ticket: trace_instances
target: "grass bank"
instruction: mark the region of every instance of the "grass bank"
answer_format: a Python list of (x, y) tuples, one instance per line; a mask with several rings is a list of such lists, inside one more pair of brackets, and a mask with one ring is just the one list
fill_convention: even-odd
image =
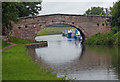
[(32, 43), (34, 43), (30, 41), (26, 41), (21, 39), (11, 37), (10, 40), (12, 42), (16, 43), (17, 45), (2, 52), (2, 79), (5, 80), (59, 80), (62, 78), (57, 78), (55, 73), (51, 73), (50, 71), (46, 71), (46, 70), (38, 66), (38, 64), (36, 64), (31, 60), (30, 56), (27, 55), (27, 49), (25, 48), (25, 44)]
[(3, 41), (2, 39), (2, 48), (6, 47), (10, 45), (11, 44), (7, 43), (7, 41)]
[(86, 42), (86, 44), (93, 45), (120, 45), (120, 39), (119, 41), (120, 36), (120, 32), (119, 27), (112, 27), (112, 28), (108, 33), (104, 34), (99, 33), (89, 38), (88, 39)]
[(36, 43), (33, 41), (24, 40), (19, 38), (14, 37), (10, 37), (9, 39), (9, 43), (10, 42), (17, 44), (25, 44)]
[(40, 30), (42, 31), (38, 32), (37, 36), (46, 35), (61, 34), (62, 34), (62, 32), (63, 30), (74, 29), (74, 27), (46, 27), (42, 29)]
[[(9, 37), (9, 42), (11, 42), (17, 44), (25, 44), (34, 43), (36, 42), (30, 41), (29, 41), (17, 38), (13, 37)], [(2, 39), (2, 48), (6, 47), (10, 45), (7, 41), (3, 41)]]

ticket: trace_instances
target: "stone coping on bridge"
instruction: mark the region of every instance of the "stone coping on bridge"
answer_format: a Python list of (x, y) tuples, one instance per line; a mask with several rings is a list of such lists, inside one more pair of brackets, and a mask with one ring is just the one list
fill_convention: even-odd
[(33, 16), (20, 17), (17, 19), (21, 19), (34, 18), (38, 17), (51, 16), (59, 15), (68, 16), (81, 16), (94, 17), (104, 17), (102, 18), (107, 17), (108, 17), (108, 18), (112, 16), (106, 16), (94, 15), (85, 15), (73, 14), (47, 14), (45, 15)]

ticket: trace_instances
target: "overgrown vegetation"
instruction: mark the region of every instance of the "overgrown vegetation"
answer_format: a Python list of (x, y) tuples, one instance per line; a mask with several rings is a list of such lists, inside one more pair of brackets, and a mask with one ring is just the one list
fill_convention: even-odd
[(101, 34), (99, 33), (89, 38), (88, 39), (86, 42), (88, 44), (104, 45), (120, 45), (120, 39), (119, 41), (120, 35), (120, 1), (116, 2), (111, 11), (112, 16), (111, 19), (111, 25), (112, 25), (111, 29), (108, 33), (104, 34)]
[(41, 9), (41, 5), (40, 5), (42, 1), (40, 0), (35, 0), (39, 2), (2, 2), (2, 35), (4, 35), (9, 36), (11, 32), (12, 28), (12, 26), (11, 21), (16, 23), (18, 20), (17, 19), (18, 17), (22, 17), (31, 15), (35, 15), (39, 14), (39, 12)]
[(47, 27), (43, 28), (40, 32), (38, 32), (37, 36), (44, 35), (49, 35), (58, 34), (62, 34), (62, 32), (63, 30), (74, 29), (74, 27)]
[(112, 15), (111, 19), (111, 23), (112, 27), (117, 26), (119, 26), (120, 28), (120, 1), (116, 2), (112, 9), (111, 13)]
[(101, 45), (120, 45), (120, 40), (119, 42), (120, 35), (120, 31), (117, 29), (120, 27), (115, 26), (117, 27), (114, 27), (110, 30), (112, 31), (107, 32), (109, 33), (103, 34), (99, 33), (89, 38), (88, 39), (86, 42), (87, 44), (94, 45), (92, 44)]

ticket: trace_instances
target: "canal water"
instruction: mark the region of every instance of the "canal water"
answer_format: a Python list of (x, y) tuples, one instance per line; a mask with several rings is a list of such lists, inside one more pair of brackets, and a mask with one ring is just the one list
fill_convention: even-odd
[(120, 48), (116, 47), (108, 46), (87, 46), (82, 44), (81, 42), (74, 39), (73, 38), (69, 39), (65, 37), (62, 37), (62, 35), (48, 35), (44, 36), (40, 36), (36, 37), (37, 42), (38, 41), (42, 41), (43, 40), (48, 41), (48, 47), (40, 48), (28, 48), (28, 53), (34, 62), (40, 63), (39, 64), (40, 66), (55, 73), (57, 73), (57, 77), (65, 77), (66, 75), (66, 79), (86, 80), (116, 80), (120, 79), (120, 73), (119, 75), (120, 69), (120, 57), (119, 52)]

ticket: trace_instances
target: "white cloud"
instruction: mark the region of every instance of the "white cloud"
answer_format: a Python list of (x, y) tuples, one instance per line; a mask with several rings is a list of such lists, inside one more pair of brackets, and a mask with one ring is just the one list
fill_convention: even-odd
[(42, 12), (41, 10), (39, 15), (52, 14), (60, 13), (65, 14), (84, 14), (84, 13), (87, 9), (95, 6), (96, 7), (100, 6), (101, 7), (108, 8), (113, 6), (113, 2), (118, 1), (116, 0), (43, 0), (42, 5)]

